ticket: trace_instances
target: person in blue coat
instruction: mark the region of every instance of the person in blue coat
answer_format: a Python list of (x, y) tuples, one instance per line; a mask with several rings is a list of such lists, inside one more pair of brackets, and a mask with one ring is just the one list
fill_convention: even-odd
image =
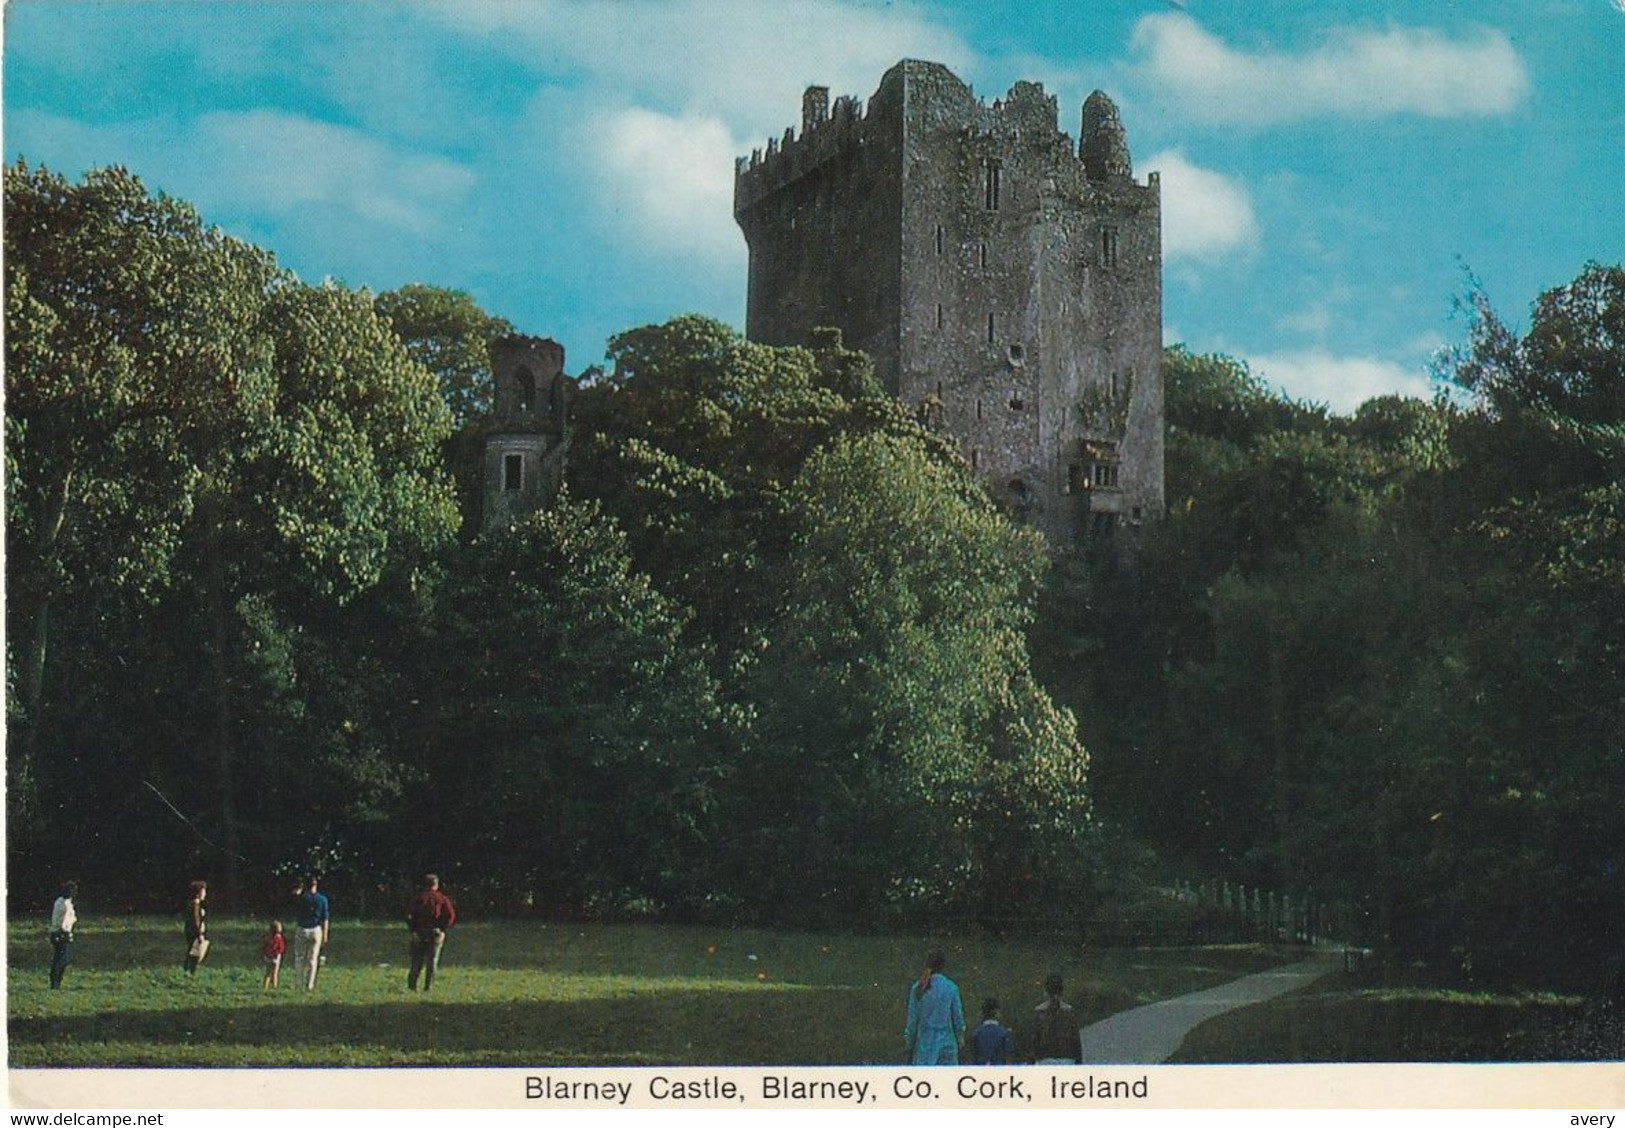
[(931, 952), (921, 978), (909, 988), (904, 1036), (910, 1064), (919, 1065), (957, 1065), (959, 1058), (959, 1046), (966, 1029), (959, 989), (943, 972), (945, 956), (940, 950)]

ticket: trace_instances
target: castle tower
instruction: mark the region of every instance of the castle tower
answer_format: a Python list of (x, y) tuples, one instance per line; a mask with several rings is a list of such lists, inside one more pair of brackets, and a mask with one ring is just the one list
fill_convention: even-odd
[(485, 427), (482, 526), (487, 529), (509, 524), (545, 506), (561, 487), (570, 436), (568, 401), (572, 381), (564, 373), (564, 348), (554, 340), (514, 335), (498, 339), (491, 346), (491, 366), (495, 389), (495, 408)]
[(867, 106), (843, 96), (826, 113), (827, 89), (811, 87), (803, 100), (802, 127), (736, 163), (735, 213), (750, 250), (747, 336), (767, 344), (806, 344), (817, 326), (839, 327), (849, 346), (870, 352), (888, 389), (951, 433), (993, 493), (1063, 548), (1138, 526), (1163, 512), (1160, 188), (1154, 172), (1143, 186), (1135, 181), (1117, 106), (1098, 90), (1085, 102), (1077, 147), (1058, 127), (1058, 103), (1037, 84), (1020, 82), (990, 107), (940, 64), (905, 59), (887, 72)]

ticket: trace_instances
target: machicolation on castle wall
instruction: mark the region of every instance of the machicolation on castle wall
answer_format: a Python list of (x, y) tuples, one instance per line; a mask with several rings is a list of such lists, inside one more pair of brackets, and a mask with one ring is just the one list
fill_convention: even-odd
[(803, 97), (801, 123), (736, 165), (734, 211), (750, 250), (747, 336), (767, 344), (806, 344), (817, 327), (839, 327), (848, 346), (870, 352), (888, 389), (952, 435), (992, 492), (1063, 548), (1137, 527), (1163, 510), (1163, 427), (1160, 188), (1156, 174), (1138, 184), (1117, 107), (1098, 90), (1083, 103), (1078, 144), (1058, 128), (1058, 102), (1036, 83), (1020, 82), (990, 106), (941, 64), (906, 59), (889, 70), (867, 104), (811, 86)]

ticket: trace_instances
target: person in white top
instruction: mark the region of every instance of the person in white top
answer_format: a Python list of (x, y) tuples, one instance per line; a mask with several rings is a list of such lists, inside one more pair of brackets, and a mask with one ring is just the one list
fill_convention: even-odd
[(48, 932), (54, 951), (50, 975), (50, 985), (52, 989), (59, 989), (68, 963), (74, 928), (77, 918), (73, 900), (77, 893), (77, 884), (69, 880), (63, 887), (53, 906)]

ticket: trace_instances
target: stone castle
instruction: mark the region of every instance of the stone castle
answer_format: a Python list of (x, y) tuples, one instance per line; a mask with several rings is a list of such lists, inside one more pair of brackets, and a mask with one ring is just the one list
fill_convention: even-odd
[[(847, 346), (869, 352), (887, 389), (952, 437), (995, 497), (1062, 548), (1105, 539), (1159, 516), (1164, 504), (1160, 189), (1156, 172), (1136, 183), (1118, 110), (1099, 90), (1083, 104), (1079, 143), (1059, 130), (1057, 99), (1024, 81), (989, 107), (942, 65), (906, 59), (887, 71), (867, 105), (811, 86), (803, 97), (802, 122), (736, 165), (734, 211), (750, 250), (746, 336), (767, 345), (810, 344), (817, 329), (839, 328)], [(563, 347), (550, 339), (514, 336), (492, 346), (495, 409), (484, 427), (484, 527), (506, 524), (546, 504), (562, 483), (570, 435)]]
[(906, 59), (887, 71), (867, 105), (814, 86), (804, 93), (801, 125), (736, 164), (734, 211), (749, 247), (748, 338), (767, 344), (807, 344), (815, 328), (839, 327), (848, 346), (869, 352), (887, 389), (950, 434), (996, 497), (1063, 548), (1103, 538), (1156, 517), (1163, 509), (1163, 428), (1160, 189), (1156, 172), (1136, 183), (1117, 107), (1098, 90), (1083, 103), (1079, 144), (1058, 129), (1057, 99), (1025, 81), (989, 107), (942, 65)]

